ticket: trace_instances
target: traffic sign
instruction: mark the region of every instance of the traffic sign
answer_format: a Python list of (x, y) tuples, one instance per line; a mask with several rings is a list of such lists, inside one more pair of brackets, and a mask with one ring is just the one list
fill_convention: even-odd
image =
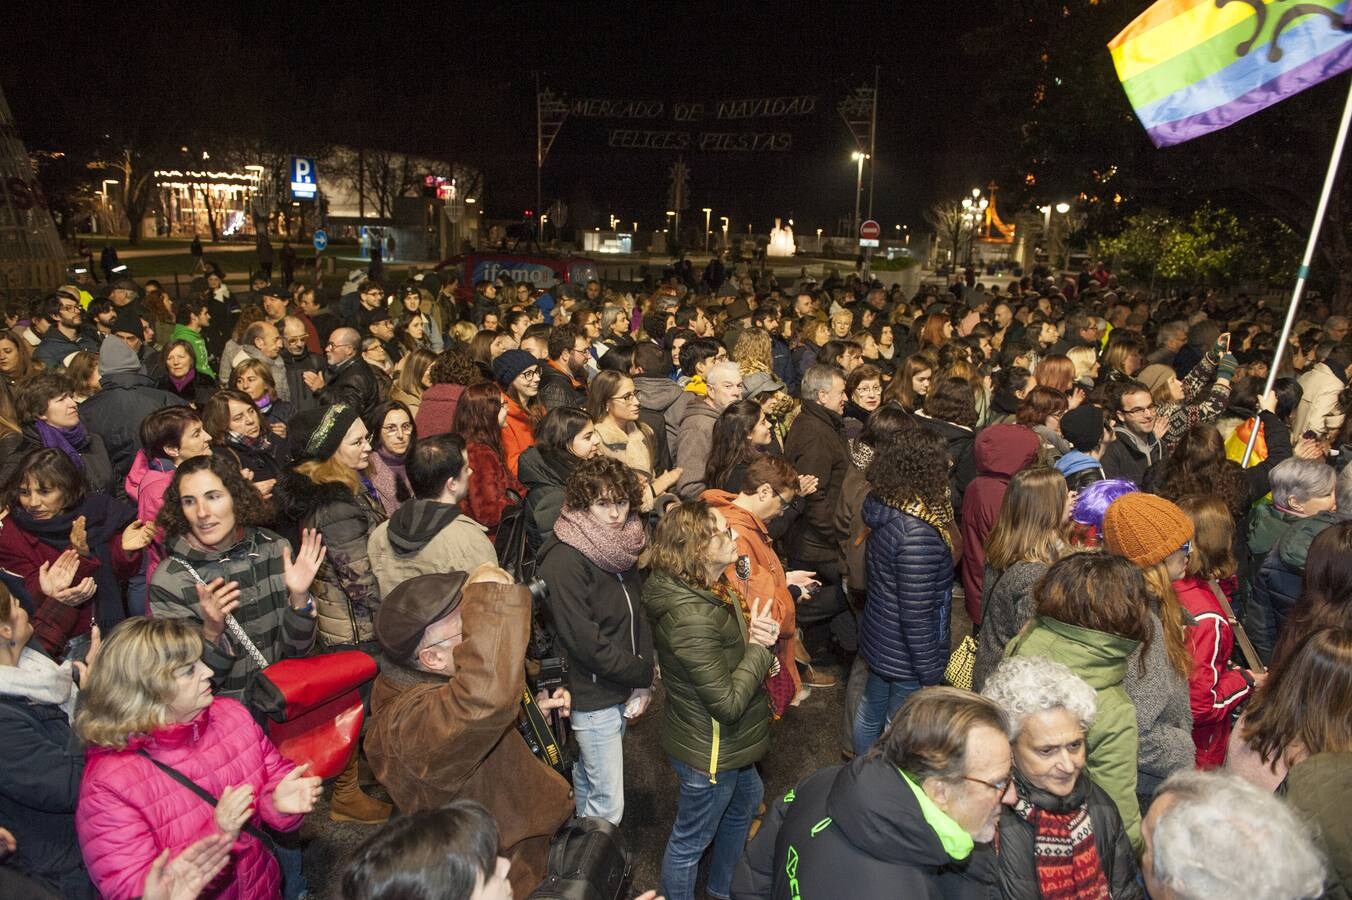
[(881, 242), (877, 239), (861, 238), (859, 241), (859, 246), (863, 248), (878, 248)]
[(870, 219), (863, 222), (860, 226), (859, 233), (859, 237), (864, 240), (878, 240), (881, 235), (881, 228), (878, 222)]
[(291, 163), (291, 192), (293, 199), (314, 199), (317, 191), (317, 178), (315, 162), (314, 158), (293, 157)]
[(316, 251), (321, 252), (327, 248), (328, 244), (328, 237), (326, 231), (318, 229), (314, 232), (313, 239), (313, 243)]

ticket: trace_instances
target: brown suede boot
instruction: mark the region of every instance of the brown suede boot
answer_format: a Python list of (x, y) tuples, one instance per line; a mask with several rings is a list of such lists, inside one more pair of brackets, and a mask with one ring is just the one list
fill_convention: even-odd
[(352, 821), (367, 824), (382, 824), (387, 821), (393, 811), (391, 806), (367, 795), (360, 789), (358, 771), (358, 753), (354, 752), (345, 769), (336, 779), (330, 800), (330, 818), (334, 821)]

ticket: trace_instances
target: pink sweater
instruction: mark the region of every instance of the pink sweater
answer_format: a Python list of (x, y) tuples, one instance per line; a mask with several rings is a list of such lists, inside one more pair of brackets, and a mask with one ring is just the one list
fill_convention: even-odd
[[(195, 841), (214, 832), (214, 808), (135, 751), (143, 748), (156, 760), (175, 768), (217, 798), (226, 787), (247, 783), (254, 788), (255, 812), (250, 824), (288, 831), (299, 828), (303, 817), (279, 814), (272, 805), (272, 791), (295, 765), (281, 757), (242, 704), (230, 699), (217, 699), (192, 722), (168, 726), (149, 735), (135, 737), (124, 751), (92, 746), (88, 752), (76, 814), (76, 827), (86, 865), (95, 887), (106, 900), (140, 897), (147, 871), (158, 854), (168, 847), (175, 855)], [(202, 894), (220, 900), (269, 900), (280, 896), (281, 874), (273, 855), (256, 839), (241, 831), (230, 862)]]
[[(165, 493), (173, 479), (174, 471), (172, 467), (165, 468), (167, 461), (157, 459), (153, 465), (142, 450), (138, 450), (128, 474), (124, 480), (124, 486), (129, 497), (137, 505), (137, 517), (143, 522), (153, 522), (163, 505)], [(164, 554), (163, 529), (157, 529), (156, 538), (147, 550), (146, 582), (148, 583)]]

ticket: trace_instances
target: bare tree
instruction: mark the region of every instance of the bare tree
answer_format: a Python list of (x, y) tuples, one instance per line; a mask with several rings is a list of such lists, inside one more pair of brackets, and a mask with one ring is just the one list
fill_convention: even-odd
[(969, 217), (960, 200), (943, 200), (931, 206), (925, 213), (925, 218), (928, 224), (933, 227), (937, 238), (939, 248), (952, 250), (954, 262), (958, 261), (964, 233), (968, 228)]

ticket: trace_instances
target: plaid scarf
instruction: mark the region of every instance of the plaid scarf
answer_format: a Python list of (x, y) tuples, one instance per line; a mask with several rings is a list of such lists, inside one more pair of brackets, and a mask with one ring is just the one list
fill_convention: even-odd
[(1034, 858), (1040, 896), (1044, 900), (1108, 900), (1110, 891), (1097, 849), (1087, 805), (1082, 804), (1062, 814), (1033, 805), (1021, 793), (1013, 811), (1034, 829)]

